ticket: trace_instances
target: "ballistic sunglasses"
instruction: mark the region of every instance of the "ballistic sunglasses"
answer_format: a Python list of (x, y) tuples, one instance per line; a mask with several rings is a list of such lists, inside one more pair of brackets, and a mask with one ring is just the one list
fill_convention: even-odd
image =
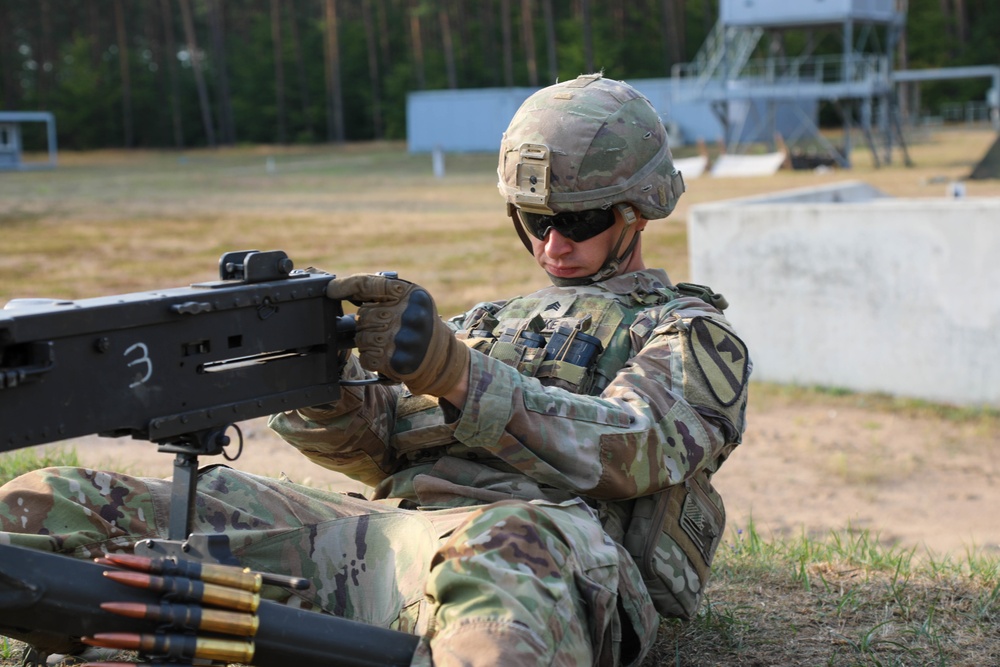
[(564, 212), (553, 215), (545, 215), (518, 210), (518, 214), (526, 230), (537, 239), (544, 241), (550, 230), (555, 229), (562, 236), (574, 242), (582, 242), (594, 237), (612, 227), (615, 222), (614, 208), (607, 209), (593, 209), (575, 212)]

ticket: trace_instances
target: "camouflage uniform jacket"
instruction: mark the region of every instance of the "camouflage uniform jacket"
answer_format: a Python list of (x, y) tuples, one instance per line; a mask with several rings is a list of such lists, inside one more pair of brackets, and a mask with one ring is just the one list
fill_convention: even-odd
[[(691, 342), (713, 335), (724, 353), (730, 326), (719, 311), (697, 297), (681, 296), (662, 270), (643, 270), (582, 287), (551, 287), (504, 302), (484, 303), (450, 322), (475, 351), (472, 355), (468, 399), (463, 407), (408, 393), (404, 387), (382, 384), (346, 387), (339, 403), (274, 416), (270, 426), (312, 460), (373, 487), (372, 499), (399, 499), (402, 506), (451, 507), (480, 504), (513, 498), (561, 502), (581, 496), (598, 512), (607, 535), (621, 545), (632, 499), (677, 485), (699, 472), (711, 475), (741, 438), (745, 426), (746, 380), (751, 368), (743, 347), (730, 351), (737, 374), (712, 372), (713, 345), (699, 347)], [(535, 350), (504, 342), (504, 333), (528, 331), (547, 340), (563, 326), (600, 340), (603, 352), (590, 368), (553, 368)], [(628, 588), (645, 590), (630, 558), (620, 548), (629, 573), (622, 573), (639, 585)], [(358, 378), (364, 373), (354, 360), (347, 373)]]

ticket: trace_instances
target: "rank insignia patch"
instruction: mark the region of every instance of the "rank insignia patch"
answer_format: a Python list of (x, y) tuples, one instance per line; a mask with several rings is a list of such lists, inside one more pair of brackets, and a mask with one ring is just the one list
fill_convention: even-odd
[(749, 370), (748, 352), (744, 343), (736, 336), (712, 320), (702, 317), (696, 317), (691, 322), (690, 343), (694, 357), (712, 393), (722, 406), (731, 406), (740, 396), (747, 381)]

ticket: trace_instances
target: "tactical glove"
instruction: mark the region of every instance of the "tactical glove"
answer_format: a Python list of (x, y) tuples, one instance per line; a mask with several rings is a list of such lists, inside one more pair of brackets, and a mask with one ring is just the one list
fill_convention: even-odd
[(359, 306), (355, 338), (361, 365), (366, 369), (405, 384), (415, 394), (443, 395), (453, 388), (468, 371), (470, 354), (467, 346), (456, 340), (453, 333), (439, 317), (433, 300), (429, 293), (418, 285), (391, 277), (359, 274), (340, 279), (332, 279), (327, 288), (327, 296), (336, 299), (346, 299)]

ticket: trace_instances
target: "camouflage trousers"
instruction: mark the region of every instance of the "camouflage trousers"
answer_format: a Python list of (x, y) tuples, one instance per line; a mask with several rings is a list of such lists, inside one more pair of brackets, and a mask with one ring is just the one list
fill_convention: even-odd
[[(413, 665), (618, 665), (622, 628), (618, 595), (621, 550), (604, 533), (593, 511), (583, 502), (506, 501), (482, 506), (411, 511), (385, 501), (370, 501), (214, 466), (200, 472), (193, 531), (228, 533), (233, 554), (247, 568), (310, 578), (313, 585), (309, 591), (269, 590), (267, 597), (302, 608), (316, 608), (351, 619), (422, 636)], [(107, 551), (129, 550), (141, 538), (167, 538), (170, 482), (77, 468), (48, 468), (25, 475), (0, 488), (0, 541), (89, 559)]]

